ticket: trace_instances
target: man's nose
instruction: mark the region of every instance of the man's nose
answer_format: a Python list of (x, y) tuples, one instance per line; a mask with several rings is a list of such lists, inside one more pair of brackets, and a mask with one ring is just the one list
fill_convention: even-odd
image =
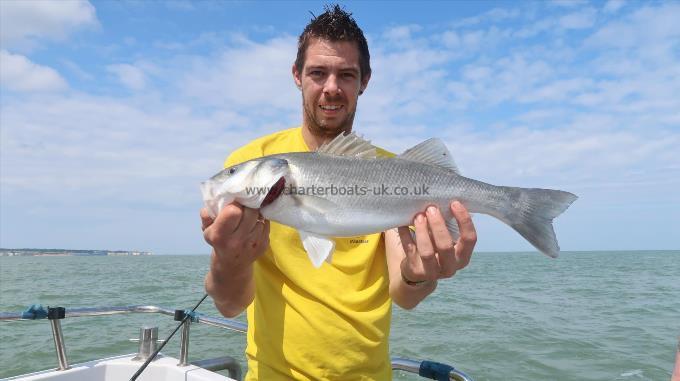
[(332, 96), (339, 95), (341, 90), (338, 84), (337, 78), (334, 74), (330, 74), (326, 79), (324, 86), (324, 93), (325, 93)]

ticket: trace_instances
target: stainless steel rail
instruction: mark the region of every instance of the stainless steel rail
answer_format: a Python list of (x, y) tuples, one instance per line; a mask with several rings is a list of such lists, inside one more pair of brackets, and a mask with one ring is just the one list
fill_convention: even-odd
[(181, 335), (180, 344), (180, 357), (179, 361), (178, 366), (188, 366), (189, 364), (188, 360), (189, 346), (189, 336), (190, 332), (191, 320), (186, 320), (183, 324)]
[(228, 356), (224, 356), (224, 357), (202, 360), (191, 362), (192, 365), (198, 366), (207, 370), (215, 372), (223, 370), (227, 370), (229, 377), (235, 380), (242, 380), (242, 371), (240, 365), (237, 360), (232, 357)]
[[(394, 357), (391, 360), (393, 370), (397, 370), (406, 371), (412, 373), (419, 374), (420, 372), (421, 364), (424, 362), (410, 359)], [(460, 370), (452, 369), (449, 373), (449, 380), (456, 381), (472, 381), (472, 378), (468, 376)]]
[[(137, 313), (157, 313), (170, 316), (174, 316), (176, 310), (152, 305), (130, 305), (132, 306), (73, 308), (68, 308), (65, 312), (66, 318), (93, 316), (102, 316)], [(224, 318), (207, 316), (195, 312), (195, 322), (207, 325), (244, 333), (247, 331), (247, 324), (239, 321)], [(230, 369), (230, 377), (233, 373), (235, 379), (240, 379), (240, 367), (237, 362), (233, 366), (231, 358), (221, 358), (202, 361), (190, 362), (196, 365), (203, 364), (209, 369)], [(418, 374), (424, 361), (420, 361), (403, 358), (395, 357), (391, 359), (392, 369)], [(188, 361), (189, 321), (187, 321), (181, 340), (181, 356), (179, 366), (187, 365)], [(456, 369), (452, 369), (449, 374), (449, 380), (458, 381), (472, 381), (471, 377)], [(34, 320), (22, 318), (22, 313), (14, 313), (0, 312), (0, 321)], [(55, 342), (63, 343), (63, 337), (61, 337), (61, 330), (55, 330)], [(69, 365), (62, 364), (62, 356), (57, 353), (61, 369)]]
[[(100, 307), (94, 308), (66, 308), (65, 318), (92, 316), (104, 316), (120, 314), (141, 313), (157, 313), (170, 316), (174, 316), (174, 309), (167, 308), (150, 305), (133, 305), (129, 306)], [(199, 324), (200, 323), (244, 333), (247, 331), (247, 324), (239, 321), (223, 318), (217, 318), (195, 313)], [(23, 318), (21, 313), (12, 313), (0, 312), (0, 321), (25, 320), (33, 320)]]
[(69, 369), (69, 366), (66, 354), (66, 350), (61, 327), (60, 320), (55, 319), (51, 319), (50, 322), (52, 330), (56, 353), (58, 361), (59, 370), (65, 370)]

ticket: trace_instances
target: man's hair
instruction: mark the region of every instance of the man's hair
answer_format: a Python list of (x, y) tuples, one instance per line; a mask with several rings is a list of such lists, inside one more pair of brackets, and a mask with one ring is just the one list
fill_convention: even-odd
[(339, 41), (356, 42), (359, 52), (359, 61), (361, 78), (370, 75), (371, 71), (370, 64), (370, 56), (367, 42), (362, 31), (352, 16), (352, 14), (343, 10), (338, 4), (325, 6), (325, 12), (318, 16), (312, 18), (299, 37), (298, 44), (298, 50), (295, 65), (298, 71), (301, 72), (304, 64), (306, 51), (312, 39), (317, 38), (335, 42)]

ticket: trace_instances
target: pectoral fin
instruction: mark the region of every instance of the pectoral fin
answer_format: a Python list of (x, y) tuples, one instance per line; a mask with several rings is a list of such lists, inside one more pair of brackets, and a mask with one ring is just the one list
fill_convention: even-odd
[(329, 263), (331, 262), (332, 254), (336, 243), (330, 238), (299, 230), (299, 233), (303, 246), (307, 252), (310, 259), (315, 268), (319, 268), (322, 264), (324, 260)]

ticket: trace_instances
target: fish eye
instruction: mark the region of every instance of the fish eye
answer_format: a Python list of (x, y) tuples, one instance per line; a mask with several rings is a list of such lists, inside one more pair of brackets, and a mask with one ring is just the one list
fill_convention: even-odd
[(234, 166), (235, 167), (230, 167), (228, 170), (228, 174), (232, 175), (233, 174), (236, 172), (237, 168)]

